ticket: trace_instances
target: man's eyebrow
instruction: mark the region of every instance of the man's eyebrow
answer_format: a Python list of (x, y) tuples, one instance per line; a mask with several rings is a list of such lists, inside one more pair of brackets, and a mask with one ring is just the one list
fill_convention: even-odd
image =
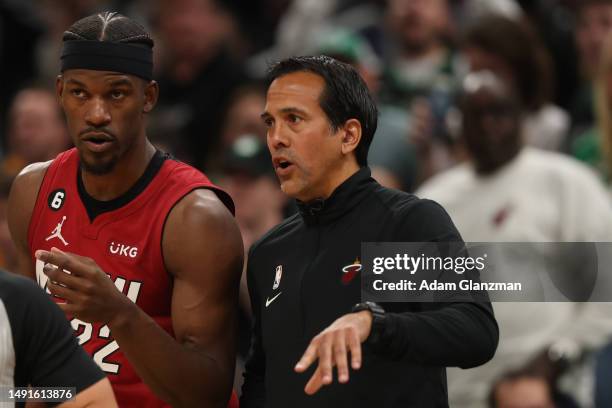
[[(299, 108), (295, 107), (286, 107), (281, 109), (280, 110), (281, 113), (297, 113), (304, 116), (307, 116), (307, 112)], [(272, 116), (269, 112), (265, 111), (265, 112), (261, 113), (260, 118), (264, 119), (268, 118)]]
[(73, 84), (81, 87), (85, 87), (87, 86), (83, 83), (75, 79), (71, 78), (70, 78), (66, 80), (65, 79), (65, 83), (69, 84)]
[(282, 113), (297, 113), (302, 115), (305, 116), (307, 115), (306, 111), (296, 107), (287, 107), (280, 109), (281, 114)]

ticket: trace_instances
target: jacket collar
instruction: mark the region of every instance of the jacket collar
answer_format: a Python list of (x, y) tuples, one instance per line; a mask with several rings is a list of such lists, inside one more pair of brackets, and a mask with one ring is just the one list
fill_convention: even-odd
[(296, 200), (299, 212), (307, 225), (320, 224), (325, 224), (331, 222), (347, 213), (354, 207), (362, 201), (366, 196), (377, 184), (375, 180), (371, 178), (371, 170), (367, 167), (362, 167), (336, 188), (330, 196), (326, 199), (319, 198), (306, 203)]

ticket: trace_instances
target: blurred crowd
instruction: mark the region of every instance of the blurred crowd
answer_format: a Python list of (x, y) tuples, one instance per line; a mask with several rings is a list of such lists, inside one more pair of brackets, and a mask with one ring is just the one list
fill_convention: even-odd
[[(246, 248), (295, 209), (279, 190), (266, 148), (266, 129), (260, 117), (265, 101), (265, 73), (269, 62), (293, 55), (326, 54), (357, 67), (379, 104), (379, 125), (368, 156), (373, 175), (380, 183), (438, 201), (447, 209), (466, 241), (547, 242), (612, 241), (612, 0), (85, 0), (0, 0), (0, 248), (0, 266), (13, 271), (17, 263), (6, 224), (5, 208), (12, 178), (28, 163), (49, 160), (72, 145), (54, 91), (63, 31), (75, 20), (98, 11), (118, 11), (140, 21), (155, 36), (155, 78), (161, 86), (160, 102), (148, 119), (148, 136), (159, 148), (200, 169), (231, 193)], [(497, 356), (486, 366), (471, 370), (449, 370), (449, 399), (453, 407), (612, 407), (612, 308), (603, 303), (568, 303), (494, 305), (502, 333)], [(244, 316), (243, 356), (248, 350), (249, 305), (246, 291), (242, 297)], [(572, 265), (567, 272), (580, 279), (581, 265)]]

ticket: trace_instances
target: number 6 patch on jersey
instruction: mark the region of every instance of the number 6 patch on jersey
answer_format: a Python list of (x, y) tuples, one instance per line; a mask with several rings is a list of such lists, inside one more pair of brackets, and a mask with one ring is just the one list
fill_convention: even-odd
[(64, 189), (56, 189), (49, 194), (48, 199), (48, 206), (51, 210), (56, 211), (58, 211), (63, 206), (65, 199), (66, 193)]

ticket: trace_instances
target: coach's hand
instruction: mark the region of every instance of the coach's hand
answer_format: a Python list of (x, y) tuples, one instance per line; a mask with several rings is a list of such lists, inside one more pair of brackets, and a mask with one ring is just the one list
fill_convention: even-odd
[(305, 392), (311, 395), (317, 392), (322, 386), (331, 384), (333, 377), (333, 366), (337, 366), (338, 380), (341, 384), (349, 381), (348, 355), (350, 351), (352, 369), (357, 371), (361, 366), (362, 358), (361, 345), (369, 336), (372, 324), (372, 315), (370, 311), (365, 310), (355, 313), (351, 313), (343, 316), (319, 334), (313, 338), (304, 354), (295, 367), (295, 371), (299, 373), (304, 372), (314, 361), (319, 360), (317, 368), (305, 387)]
[(90, 323), (102, 323), (109, 324), (115, 318), (120, 316), (127, 310), (133, 306), (132, 302), (122, 293), (118, 290), (111, 279), (106, 274), (92, 259), (70, 253), (65, 252), (53, 247), (50, 251), (37, 250), (35, 254), (36, 258), (46, 263), (43, 272), (49, 277), (48, 288), (54, 296), (64, 299), (67, 303), (58, 303), (59, 307), (67, 313), (83, 321)]

